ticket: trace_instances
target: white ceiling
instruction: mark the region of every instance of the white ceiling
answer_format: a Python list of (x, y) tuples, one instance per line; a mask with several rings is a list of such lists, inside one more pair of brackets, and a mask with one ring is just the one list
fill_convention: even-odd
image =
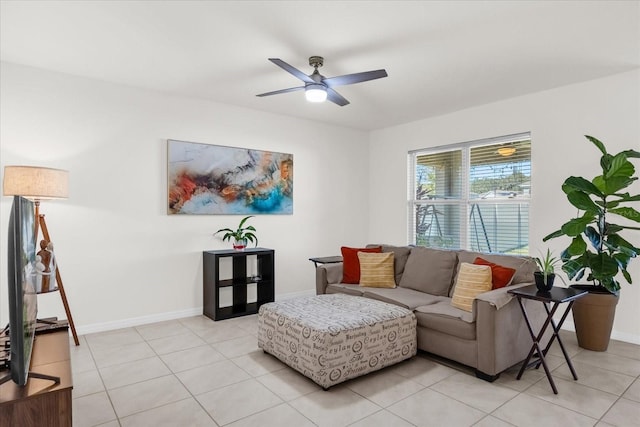
[[(328, 1), (232, 1), (0, 1), (0, 54), (2, 60), (86, 77), (199, 98), (365, 130), (378, 129), (533, 92), (610, 75), (640, 67), (640, 1), (632, 1)], [(388, 71), (388, 78), (337, 88), (352, 103), (344, 108), (331, 103), (308, 104), (301, 91), (257, 99), (256, 94), (301, 85), (299, 80), (266, 60), (270, 57), (277, 57), (310, 74), (307, 58), (313, 54), (326, 57), (321, 73), (328, 77), (383, 68)]]

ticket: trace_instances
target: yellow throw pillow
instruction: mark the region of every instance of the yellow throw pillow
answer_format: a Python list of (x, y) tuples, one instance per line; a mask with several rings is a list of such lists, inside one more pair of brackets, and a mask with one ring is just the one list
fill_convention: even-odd
[(395, 288), (394, 257), (394, 252), (380, 253), (374, 253), (358, 252), (358, 256), (360, 264), (360, 280), (359, 285), (362, 286), (382, 288)]
[(461, 263), (455, 285), (454, 293), (451, 301), (451, 305), (465, 311), (472, 312), (473, 302), (477, 295), (492, 290), (492, 271), (490, 266), (486, 265), (478, 265), (467, 263)]

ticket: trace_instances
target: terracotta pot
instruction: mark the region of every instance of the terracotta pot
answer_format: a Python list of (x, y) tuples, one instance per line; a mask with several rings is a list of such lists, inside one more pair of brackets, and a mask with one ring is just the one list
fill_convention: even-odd
[(572, 285), (571, 287), (576, 289), (587, 290), (589, 293), (575, 301), (572, 310), (574, 322), (578, 343), (581, 348), (594, 351), (606, 351), (608, 346), (615, 316), (615, 311), (619, 298), (619, 294), (613, 294), (591, 285)]

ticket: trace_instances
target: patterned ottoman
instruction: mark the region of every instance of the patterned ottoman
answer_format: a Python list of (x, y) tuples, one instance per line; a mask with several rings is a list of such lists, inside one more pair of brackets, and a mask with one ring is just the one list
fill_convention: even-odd
[(411, 357), (417, 353), (416, 317), (410, 310), (394, 305), (366, 298), (341, 294), (327, 294), (268, 303), (261, 306), (258, 315), (258, 346), (325, 388), (396, 363)]

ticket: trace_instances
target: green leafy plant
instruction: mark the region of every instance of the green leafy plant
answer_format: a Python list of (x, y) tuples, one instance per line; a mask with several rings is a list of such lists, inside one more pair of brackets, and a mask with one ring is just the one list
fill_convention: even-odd
[(640, 158), (640, 152), (633, 150), (626, 150), (614, 155), (608, 153), (603, 143), (594, 137), (585, 135), (602, 153), (600, 164), (603, 173), (590, 180), (580, 177), (572, 176), (566, 179), (562, 187), (570, 203), (578, 209), (578, 216), (563, 224), (560, 229), (544, 237), (543, 241), (566, 235), (572, 239), (571, 243), (561, 254), (562, 268), (571, 280), (581, 280), (588, 271), (587, 280), (613, 293), (620, 289), (620, 282), (615, 278), (620, 272), (630, 285), (632, 280), (627, 268), (630, 260), (640, 254), (640, 249), (623, 238), (619, 233), (625, 229), (640, 230), (640, 227), (610, 223), (610, 215), (616, 215), (635, 222), (640, 222), (640, 212), (625, 204), (640, 201), (640, 194), (632, 195), (623, 191), (639, 178), (635, 175), (635, 169), (629, 159)]
[(244, 227), (246, 221), (255, 216), (247, 216), (242, 219), (239, 224), (237, 229), (235, 230), (228, 228), (219, 229), (214, 235), (224, 232), (222, 240), (225, 241), (233, 239), (237, 241), (247, 240), (254, 243), (256, 247), (258, 243), (258, 239), (255, 233), (256, 229), (251, 225)]
[[(555, 274), (556, 266), (562, 262), (561, 259), (553, 255), (548, 248), (546, 254), (541, 253), (541, 257), (535, 257), (534, 259), (539, 268), (541, 273), (543, 277), (544, 283), (546, 286), (548, 276)], [(566, 283), (562, 276), (558, 276), (562, 281)]]

